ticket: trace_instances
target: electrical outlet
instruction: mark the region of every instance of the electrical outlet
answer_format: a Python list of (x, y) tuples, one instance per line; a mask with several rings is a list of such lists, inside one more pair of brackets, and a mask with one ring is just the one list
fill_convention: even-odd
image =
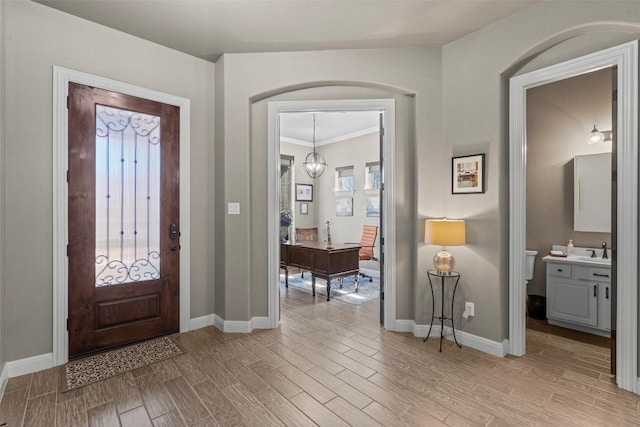
[(465, 312), (466, 312), (468, 316), (472, 316), (472, 318), (475, 314), (474, 303), (470, 302), (465, 302)]

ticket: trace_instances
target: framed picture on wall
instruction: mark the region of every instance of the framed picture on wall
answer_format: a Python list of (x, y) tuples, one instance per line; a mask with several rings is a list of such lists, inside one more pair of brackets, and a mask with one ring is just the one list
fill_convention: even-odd
[(309, 184), (296, 184), (296, 201), (313, 201), (313, 185)]
[(371, 197), (367, 197), (366, 206), (366, 216), (369, 217), (379, 217), (380, 215), (380, 197), (378, 196), (369, 196)]
[(484, 175), (485, 153), (475, 155), (455, 157), (452, 158), (452, 194), (461, 194), (484, 193), (485, 189)]
[(342, 197), (336, 199), (336, 216), (353, 216), (353, 198), (349, 197)]
[(308, 203), (300, 203), (300, 214), (303, 215), (308, 215)]

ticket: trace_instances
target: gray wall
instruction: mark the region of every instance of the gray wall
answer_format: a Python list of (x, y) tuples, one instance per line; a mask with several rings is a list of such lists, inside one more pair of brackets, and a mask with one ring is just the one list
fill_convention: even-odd
[[(443, 49), (443, 130), (446, 145), (455, 153), (487, 152), (488, 189), (486, 194), (470, 196), (446, 196), (444, 204), (451, 216), (468, 217), (468, 246), (456, 256), (460, 270), (465, 277), (473, 276), (473, 280), (463, 286), (470, 301), (476, 301), (476, 315), (466, 331), (500, 342), (508, 335), (508, 79), (539, 54), (545, 51), (544, 57), (529, 69), (535, 69), (546, 61), (556, 62), (599, 50), (622, 38), (638, 36), (640, 29), (640, 2), (604, 2), (574, 1), (570, 2), (543, 2), (447, 45)], [(598, 30), (599, 42), (588, 44), (596, 39), (595, 34), (581, 38), (581, 34), (594, 33)]]
[(527, 227), (526, 234), (527, 248), (538, 251), (533, 279), (528, 283), (528, 294), (533, 295), (546, 295), (546, 264), (540, 259), (547, 254), (553, 244), (566, 245), (569, 239), (573, 239), (575, 247), (599, 247), (604, 240), (611, 248), (611, 233), (578, 232), (573, 230), (574, 178), (574, 157), (578, 155), (611, 152), (612, 143), (588, 144), (586, 138), (595, 123), (600, 130), (610, 130), (612, 126), (612, 69), (606, 69), (527, 90)]
[[(377, 133), (358, 137), (320, 147), (319, 151), (324, 155), (329, 165), (326, 173), (317, 180), (320, 189), (319, 196), (319, 217), (318, 224), (324, 231), (326, 220), (331, 222), (332, 241), (336, 243), (359, 242), (362, 234), (363, 224), (379, 225), (380, 217), (366, 217), (366, 202), (368, 196), (377, 196), (380, 192), (373, 192), (364, 190), (365, 163), (380, 160), (379, 152), (380, 146), (379, 133)], [(335, 167), (354, 166), (355, 185), (353, 194), (343, 195), (334, 192), (335, 180)], [(340, 197), (349, 197), (353, 199), (353, 216), (336, 216), (336, 199)], [(375, 254), (379, 256), (379, 249), (375, 248)], [(379, 236), (376, 240), (376, 247), (379, 242)], [(321, 234), (326, 238), (326, 233)]]
[[(5, 233), (2, 243), (11, 242), (10, 250), (4, 254), (4, 305), (6, 325), (6, 359), (13, 360), (48, 353), (52, 351), (52, 87), (52, 66), (57, 65), (177, 95), (191, 100), (191, 210), (182, 214), (191, 217), (191, 317), (197, 317), (212, 313), (214, 308), (213, 251), (213, 178), (211, 168), (213, 161), (213, 102), (214, 64), (151, 43), (29, 1), (3, 2), (6, 14), (6, 104), (10, 107), (6, 112), (3, 177), (12, 183), (4, 188), (5, 205), (4, 216)], [(190, 179), (184, 170), (184, 179)]]
[[(267, 314), (266, 250), (266, 99), (288, 99), (277, 94), (288, 92), (291, 99), (394, 97), (397, 105), (397, 173), (395, 177), (396, 205), (398, 319), (415, 319), (419, 325), (428, 322), (426, 271), (437, 248), (421, 244), (424, 218), (443, 217), (467, 219), (467, 246), (455, 248), (458, 269), (462, 274), (460, 299), (476, 302), (476, 316), (463, 327), (466, 332), (500, 342), (508, 335), (508, 78), (515, 73), (602, 49), (640, 34), (640, 3), (633, 1), (605, 2), (542, 2), (441, 48), (418, 48), (225, 55), (214, 65), (31, 2), (3, 2), (6, 22), (6, 102), (3, 176), (5, 180), (2, 242), (12, 242), (0, 265), (0, 283), (5, 335), (5, 361), (51, 352), (51, 234), (51, 66), (58, 65), (191, 98), (191, 126), (192, 318), (214, 313), (227, 320), (244, 320)], [(487, 190), (486, 194), (450, 195), (451, 156), (486, 153)], [(241, 202), (241, 215), (226, 216), (226, 203)], [(214, 88), (215, 92), (215, 157), (214, 152)]]
[[(394, 187), (398, 194), (395, 200), (397, 213), (396, 241), (398, 273), (396, 281), (398, 296), (396, 310), (399, 319), (412, 319), (414, 310), (413, 291), (415, 265), (415, 223), (415, 181), (412, 177), (415, 172), (415, 149), (412, 129), (414, 125), (415, 106), (413, 97), (374, 88), (343, 86), (327, 86), (292, 91), (279, 95), (269, 97), (253, 103), (251, 111), (251, 146), (250, 151), (252, 160), (252, 205), (255, 207), (251, 214), (251, 248), (250, 252), (251, 268), (248, 273), (251, 277), (251, 302), (252, 316), (267, 316), (267, 261), (265, 256), (267, 243), (266, 237), (267, 219), (263, 208), (266, 204), (267, 144), (267, 106), (269, 101), (344, 99), (395, 99), (397, 124), (396, 137), (396, 160), (397, 166)], [(318, 68), (322, 62), (321, 57), (313, 58), (318, 54), (309, 54)], [(366, 56), (375, 56), (375, 52), (388, 53), (384, 51), (366, 51)], [(341, 70), (337, 69), (330, 72), (340, 74)], [(342, 53), (338, 56), (346, 59), (349, 55), (342, 57)], [(298, 54), (291, 54), (294, 58)], [(227, 293), (230, 288), (227, 284)]]
[(317, 212), (319, 204), (318, 197), (319, 193), (313, 179), (308, 176), (303, 170), (302, 165), (306, 157), (312, 150), (310, 147), (286, 142), (280, 142), (280, 153), (292, 156), (294, 156), (293, 187), (295, 193), (295, 184), (312, 184), (314, 193), (312, 202), (304, 202), (308, 204), (308, 215), (300, 215), (300, 202), (295, 201), (295, 195), (292, 196), (295, 208), (294, 217), (294, 227), (303, 228), (310, 228), (318, 226), (317, 217)]
[[(6, 323), (4, 306), (5, 302), (5, 295), (6, 283), (4, 273), (5, 232), (4, 233), (5, 216), (4, 191), (5, 185), (4, 174), (0, 172), (0, 276), (0, 373), (4, 370), (6, 360), (6, 338), (5, 327)], [(5, 71), (5, 3), (0, 1), (0, 148), (5, 146), (5, 115), (6, 111), (5, 94)], [(0, 149), (0, 171), (3, 171), (5, 167), (4, 154), (4, 148)]]

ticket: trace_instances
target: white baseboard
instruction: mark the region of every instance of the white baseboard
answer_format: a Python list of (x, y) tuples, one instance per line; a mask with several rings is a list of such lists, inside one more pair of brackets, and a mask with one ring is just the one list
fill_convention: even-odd
[(251, 320), (251, 330), (258, 329), (271, 329), (269, 322), (269, 318), (267, 317), (253, 317)]
[(27, 374), (43, 370), (48, 369), (54, 366), (53, 352), (45, 354), (34, 356), (5, 363), (8, 373), (8, 378), (12, 378), (18, 376)]
[[(504, 357), (508, 352), (508, 339), (501, 342), (497, 342), (462, 331), (456, 330), (456, 338), (461, 345), (470, 347), (489, 354), (499, 357)], [(427, 336), (430, 326), (428, 325), (418, 325), (412, 320), (396, 320), (396, 331), (401, 332), (411, 332), (414, 336), (423, 338)], [(429, 337), (438, 339), (440, 335), (440, 325), (433, 325)], [(449, 327), (445, 326), (444, 331), (445, 339), (453, 341), (453, 330)]]
[(415, 321), (411, 320), (405, 320), (399, 319), (394, 322), (393, 329), (391, 327), (387, 327), (387, 330), (397, 332), (410, 332), (416, 335), (414, 331), (416, 326)]
[(195, 329), (206, 326), (213, 325), (225, 333), (249, 333), (256, 329), (270, 329), (269, 321), (268, 317), (254, 317), (248, 321), (236, 321), (226, 320), (215, 314), (211, 315), (205, 316), (196, 319), (192, 319), (191, 324), (198, 327), (191, 328)]
[(0, 401), (2, 400), (7, 385), (8, 379), (8, 368), (6, 363), (5, 363), (0, 374)]
[(215, 324), (215, 315), (211, 314), (212, 315), (207, 315), (196, 318), (190, 319), (189, 324), (189, 330), (193, 330), (198, 329), (205, 327), (210, 326)]

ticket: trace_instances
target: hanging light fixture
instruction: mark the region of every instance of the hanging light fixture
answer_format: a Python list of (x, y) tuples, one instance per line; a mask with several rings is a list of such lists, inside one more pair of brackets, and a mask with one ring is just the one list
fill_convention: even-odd
[(313, 179), (320, 177), (323, 173), (327, 164), (323, 156), (316, 152), (315, 141), (315, 129), (316, 125), (315, 120), (315, 112), (313, 115), (313, 152), (309, 153), (306, 157), (303, 163), (303, 167), (309, 177)]

